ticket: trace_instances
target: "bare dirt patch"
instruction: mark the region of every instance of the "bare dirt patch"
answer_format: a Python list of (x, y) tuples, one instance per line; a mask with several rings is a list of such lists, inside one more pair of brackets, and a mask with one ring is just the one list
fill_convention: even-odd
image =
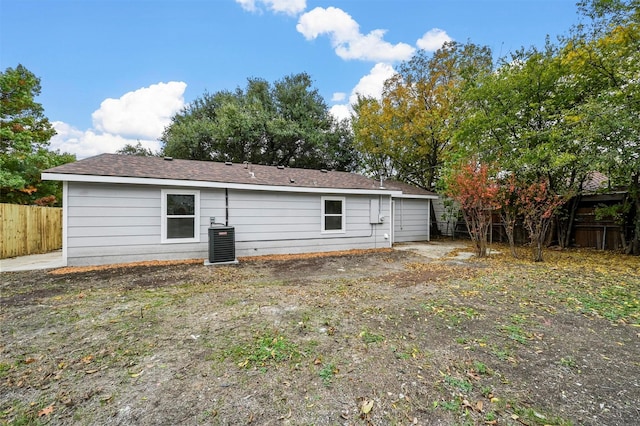
[(4, 273), (1, 277), (0, 418), (6, 424), (103, 424), (126, 425), (187, 424), (363, 424), (634, 425), (640, 416), (640, 259), (591, 251), (550, 252), (542, 265), (501, 255), (484, 260), (429, 259), (409, 252), (377, 251), (336, 256), (246, 260), (235, 266), (207, 267), (200, 264), (132, 265), (101, 269)]

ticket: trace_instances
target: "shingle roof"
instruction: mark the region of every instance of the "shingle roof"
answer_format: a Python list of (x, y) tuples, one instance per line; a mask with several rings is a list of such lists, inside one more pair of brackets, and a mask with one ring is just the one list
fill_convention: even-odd
[[(150, 157), (110, 154), (102, 154), (97, 156), (45, 170), (44, 173), (63, 175), (77, 175), (160, 179), (254, 185), (340, 189), (381, 190), (379, 181), (354, 173), (272, 166), (173, 159), (169, 160), (158, 157)], [(429, 191), (398, 182), (386, 181), (383, 188), (390, 191), (401, 191), (405, 194), (416, 195), (436, 195)]]
[(609, 182), (609, 180), (607, 176), (597, 171), (593, 171), (588, 174), (587, 179), (583, 185), (583, 191), (588, 192), (595, 192), (602, 189), (606, 188)]

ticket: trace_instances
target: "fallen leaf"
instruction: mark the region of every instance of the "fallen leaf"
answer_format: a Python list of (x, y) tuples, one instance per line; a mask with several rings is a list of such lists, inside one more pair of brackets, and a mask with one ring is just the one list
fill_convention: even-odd
[(476, 406), (476, 411), (479, 412), (483, 412), (483, 401), (477, 401)]
[(87, 355), (81, 359), (81, 362), (85, 364), (91, 363), (93, 359), (93, 355)]
[(29, 364), (33, 363), (37, 361), (38, 360), (32, 357), (28, 357), (30, 358), (26, 358), (24, 361), (25, 364)]
[(131, 378), (136, 378), (143, 374), (144, 370), (142, 370), (138, 373), (131, 373), (129, 374)]
[(290, 418), (292, 414), (292, 410), (290, 408), (288, 414), (280, 417), (279, 420), (285, 420)]
[(47, 407), (44, 408), (38, 412), (38, 417), (46, 416), (51, 414), (54, 410), (54, 405), (53, 403)]
[(367, 399), (363, 400), (361, 407), (361, 413), (363, 414), (367, 414), (372, 410), (374, 402), (372, 401), (374, 400), (365, 400)]

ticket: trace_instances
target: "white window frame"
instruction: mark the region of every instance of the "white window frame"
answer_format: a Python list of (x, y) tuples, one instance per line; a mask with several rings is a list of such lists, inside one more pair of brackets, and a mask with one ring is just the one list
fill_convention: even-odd
[[(165, 244), (184, 243), (196, 243), (200, 242), (200, 190), (163, 189), (161, 189), (161, 243)], [(172, 215), (167, 215), (167, 195), (194, 195), (194, 215), (186, 215), (182, 216)], [(167, 238), (167, 219), (170, 218), (194, 218), (194, 238)]]
[[(321, 234), (327, 234), (346, 233), (346, 197), (325, 196), (321, 196)], [(325, 212), (325, 201), (340, 201), (342, 204), (342, 215), (341, 229), (335, 230), (325, 230), (325, 218), (327, 215)], [(333, 214), (329, 214), (329, 216), (338, 216)]]

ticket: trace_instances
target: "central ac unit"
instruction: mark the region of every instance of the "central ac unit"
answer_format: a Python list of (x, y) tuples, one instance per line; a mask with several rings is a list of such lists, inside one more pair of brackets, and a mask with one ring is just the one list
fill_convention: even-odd
[(209, 242), (209, 256), (208, 261), (204, 264), (226, 264), (237, 263), (237, 260), (235, 256), (235, 231), (234, 227), (224, 226), (216, 226), (208, 228)]

